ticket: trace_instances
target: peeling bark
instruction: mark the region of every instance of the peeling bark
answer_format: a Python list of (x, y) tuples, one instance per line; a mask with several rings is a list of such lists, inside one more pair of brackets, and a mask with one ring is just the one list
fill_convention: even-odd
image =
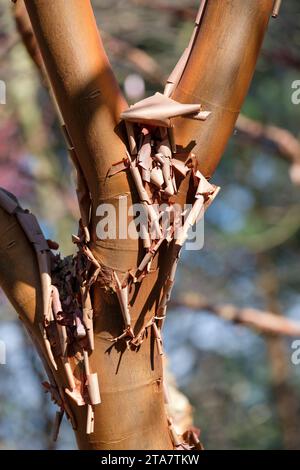
[[(1, 234), (0, 283), (30, 332), (44, 359), (50, 382), (44, 385), (61, 409), (56, 419), (55, 436), (62, 412), (66, 413), (74, 427), (79, 449), (173, 449), (202, 448), (192, 429), (184, 437), (178, 436), (171, 417), (166, 415), (162, 354), (161, 329), (174, 280), (179, 254), (189, 228), (211, 203), (219, 190), (205, 179), (211, 176), (220, 159), (251, 80), (261, 43), (273, 5), (273, 0), (253, 1), (231, 0), (224, 3), (219, 0), (202, 2), (187, 62), (178, 80), (168, 82), (173, 86), (172, 103), (166, 96), (160, 101), (168, 104), (149, 122), (150, 107), (144, 109), (145, 116), (133, 119), (119, 88), (102, 45), (89, 0), (34, 0), (24, 0), (48, 78), (54, 93), (71, 154), (79, 176), (78, 195), (82, 216), (78, 235), (72, 237), (78, 251), (70, 266), (49, 252), (52, 263), (51, 284), (42, 283), (47, 263), (41, 264), (41, 259), (48, 250), (44, 246), (34, 251), (36, 240), (21, 225), (26, 213), (18, 208), (11, 214), (0, 208)], [(111, 202), (118, 214), (118, 201), (125, 196), (129, 205), (135, 202), (144, 202), (150, 222), (156, 222), (156, 238), (150, 245), (127, 239), (99, 240), (96, 233), (98, 205)], [(159, 198), (165, 198), (170, 205), (177, 202), (182, 206), (190, 199), (194, 205), (177, 242), (173, 239), (173, 229), (167, 233), (162, 232), (153, 204), (158, 189)], [(159, 169), (164, 183), (160, 190), (151, 185), (151, 172), (154, 168), (148, 167), (147, 149), (142, 151), (138, 142), (144, 125), (158, 151), (152, 156), (154, 167)], [(175, 156), (187, 165), (172, 164)], [(66, 292), (71, 283), (70, 301)], [(180, 168), (177, 185), (175, 173)], [(190, 153), (193, 146), (197, 159)]]

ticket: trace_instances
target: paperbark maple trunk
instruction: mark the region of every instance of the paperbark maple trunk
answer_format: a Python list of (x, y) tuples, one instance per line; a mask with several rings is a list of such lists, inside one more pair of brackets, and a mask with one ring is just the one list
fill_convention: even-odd
[[(126, 142), (119, 115), (127, 106), (112, 72), (99, 35), (89, 0), (25, 0), (26, 5), (48, 75), (91, 196), (92, 210), (90, 227), (91, 237), (90, 247), (95, 257), (105, 266), (122, 275), (136, 266), (141, 257), (141, 247), (138, 240), (99, 240), (96, 235), (97, 207), (103, 202), (113, 204), (118, 212), (118, 202), (126, 196), (128, 207), (138, 199), (131, 177), (124, 171), (107, 180), (108, 170), (125, 156)], [(205, 176), (211, 176), (222, 154), (249, 86), (261, 44), (273, 6), (273, 0), (208, 0), (191, 56), (174, 96), (180, 102), (199, 102), (212, 111), (212, 118), (205, 123), (180, 120), (176, 123), (177, 143), (185, 147), (196, 139), (195, 151)], [(164, 407), (162, 362), (149, 333), (138, 352), (129, 351), (122, 342), (110, 348), (107, 339), (119, 335), (123, 326), (120, 308), (109, 292), (96, 283), (93, 289), (93, 305), (95, 313), (95, 349), (90, 358), (91, 369), (99, 375), (102, 403), (95, 407), (95, 430), (93, 434), (86, 435), (86, 408), (69, 404), (77, 422), (76, 437), (80, 449), (173, 449)], [(0, 245), (0, 283), (18, 313), (43, 349), (37, 325), (41, 294), (38, 268), (32, 248), (15, 219), (0, 209), (1, 230)], [(130, 299), (132, 323), (136, 333), (154, 316), (170, 266), (167, 253), (161, 252), (155, 260), (152, 270)], [(60, 367), (55, 374), (56, 381), (64, 387), (65, 376)]]

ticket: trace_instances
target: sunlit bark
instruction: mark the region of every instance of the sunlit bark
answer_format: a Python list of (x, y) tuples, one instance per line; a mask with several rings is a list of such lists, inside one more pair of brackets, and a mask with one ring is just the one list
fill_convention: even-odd
[[(76, 163), (91, 196), (92, 212), (90, 225), (91, 241), (89, 246), (97, 260), (110, 271), (114, 270), (121, 275), (136, 267), (141, 255), (139, 242), (134, 240), (98, 240), (96, 234), (97, 208), (100, 203), (109, 202), (118, 207), (120, 196), (126, 196), (128, 206), (138, 201), (131, 177), (124, 171), (108, 179), (107, 174), (112, 165), (125, 157), (126, 143), (119, 115), (127, 106), (120, 91), (103, 48), (89, 0), (25, 0), (26, 5), (48, 75), (70, 138), (70, 147), (76, 156)], [(179, 120), (176, 124), (177, 143), (185, 147), (196, 141), (195, 150), (205, 176), (211, 176), (222, 154), (249, 86), (263, 37), (273, 5), (273, 0), (216, 0), (208, 1), (202, 24), (188, 64), (173, 98), (183, 102), (199, 102), (213, 113), (206, 123)], [(86, 435), (86, 409), (69, 403), (77, 423), (76, 436), (80, 449), (173, 449), (164, 408), (162, 360), (149, 333), (138, 351), (129, 351), (124, 343), (118, 343), (111, 348), (107, 339), (118, 336), (122, 330), (122, 318), (117, 301), (96, 282), (92, 294), (94, 312), (95, 349), (90, 357), (90, 364), (93, 371), (98, 373), (101, 391), (102, 403), (95, 407), (95, 433)], [(13, 305), (29, 326), (34, 324), (39, 311), (40, 282), (33, 250), (13, 217), (0, 210), (1, 230), (0, 282)], [(129, 299), (133, 327), (136, 333), (154, 316), (170, 266), (169, 253), (162, 251), (156, 258), (151, 271)], [(56, 381), (64, 388), (66, 379), (60, 366), (55, 374)], [(38, 329), (33, 327), (34, 337), (39, 338)], [(187, 188), (181, 195), (182, 203), (186, 198)]]

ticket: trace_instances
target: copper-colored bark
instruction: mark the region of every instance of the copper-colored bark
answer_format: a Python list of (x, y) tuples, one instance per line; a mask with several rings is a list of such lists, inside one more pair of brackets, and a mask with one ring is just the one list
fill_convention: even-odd
[(36, 313), (41, 306), (41, 294), (38, 265), (35, 259), (33, 250), (25, 235), (16, 220), (15, 215), (10, 215), (0, 207), (1, 232), (0, 243), (0, 281), (1, 287), (5, 292), (10, 301), (20, 315), (25, 318), (33, 325)]
[[(120, 115), (126, 106), (102, 46), (89, 0), (25, 0), (26, 5), (48, 74), (92, 200), (91, 242), (90, 247), (95, 257), (104, 265), (122, 275), (129, 269), (136, 268), (140, 259), (140, 247), (138, 241), (124, 240), (100, 241), (96, 239), (96, 208), (102, 202), (110, 202), (117, 206), (120, 196), (127, 196), (128, 206), (138, 198), (132, 182), (126, 171), (107, 178), (107, 174), (113, 164), (123, 159), (126, 150), (122, 131), (119, 127)], [(179, 120), (176, 126), (177, 143), (187, 146), (196, 138), (197, 144), (196, 151), (201, 163), (201, 169), (210, 175), (216, 166), (233, 127), (239, 109), (247, 91), (268, 19), (272, 9), (273, 0), (225, 0), (208, 1), (202, 26), (189, 62), (173, 98), (181, 102), (204, 104), (213, 114), (208, 123)], [(102, 403), (95, 406), (95, 433), (86, 436), (86, 407), (75, 407), (70, 403), (77, 422), (76, 436), (80, 449), (173, 449), (164, 408), (161, 357), (149, 333), (138, 352), (129, 351), (123, 342), (112, 345), (107, 340), (119, 335), (123, 327), (122, 314), (115, 298), (96, 284), (93, 290), (93, 305), (96, 315), (94, 326), (95, 336), (95, 349), (89, 360), (92, 372), (98, 372)], [(19, 314), (33, 324), (37, 310), (36, 299), (40, 299), (40, 284), (34, 253), (12, 215), (8, 216), (1, 209), (0, 216), (4, 234), (0, 270), (0, 282)], [(136, 333), (154, 316), (170, 266), (167, 253), (161, 253), (152, 266), (153, 270), (131, 296), (129, 301), (132, 325)], [(59, 383), (66, 387), (66, 377), (61, 365), (55, 377)], [(182, 203), (186, 198), (186, 191), (181, 193)]]
[(249, 87), (251, 81), (262, 42), (274, 4), (273, 0), (216, 0), (207, 2), (199, 31), (189, 61), (182, 78), (172, 98), (180, 102), (195, 103), (201, 102), (212, 114), (207, 123), (179, 120), (175, 128), (177, 143), (186, 148), (193, 142), (194, 147), (193, 151), (197, 156), (202, 173), (208, 178), (212, 175), (225, 149)]
[[(115, 131), (119, 116), (125, 105), (102, 47), (89, 1), (75, 0), (71, 3), (60, 0), (50, 3), (42, 0), (26, 4), (52, 85), (90, 190), (92, 195), (94, 211), (100, 202), (112, 202), (117, 205), (119, 195), (128, 194), (128, 206), (132, 202), (126, 173), (119, 173), (109, 180), (104, 180), (111, 165), (125, 157), (125, 147)], [(85, 408), (76, 409), (78, 425), (77, 437), (80, 448), (134, 449), (143, 448), (173, 448), (168, 431), (163, 399), (161, 359), (154, 348), (149, 335), (138, 354), (126, 350), (125, 345), (114, 347), (106, 339), (118, 336), (122, 330), (122, 320), (117, 303), (107, 302), (102, 290), (94, 289), (94, 307), (98, 315), (95, 324), (95, 350), (90, 359), (91, 367), (99, 376), (102, 404), (95, 407), (95, 432), (87, 437), (85, 433)], [(136, 241), (121, 240), (116, 242), (110, 241), (111, 245), (107, 251), (104, 242), (93, 251), (103, 264), (122, 272), (136, 265), (139, 245)], [(139, 317), (138, 330), (154, 313), (155, 295), (144, 305), (159, 275), (157, 270), (143, 284), (131, 312), (134, 325)]]

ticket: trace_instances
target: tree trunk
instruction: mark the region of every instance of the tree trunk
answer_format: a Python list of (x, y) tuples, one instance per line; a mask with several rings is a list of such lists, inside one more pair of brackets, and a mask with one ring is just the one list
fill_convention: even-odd
[[(93, 310), (94, 350), (89, 352), (90, 373), (98, 373), (102, 403), (92, 407), (94, 414), (94, 432), (86, 434), (88, 406), (77, 406), (68, 393), (68, 370), (60, 357), (56, 358), (58, 370), (54, 369), (47, 355), (40, 330), (43, 295), (36, 253), (18, 222), (17, 214), (22, 211), (17, 207), (11, 214), (0, 208), (1, 231), (0, 284), (42, 352), (50, 378), (57, 384), (64, 407), (72, 421), (79, 449), (171, 449), (180, 445), (165, 411), (163, 369), (159, 342), (153, 321), (160, 327), (162, 322), (156, 319), (158, 306), (166, 289), (166, 281), (170, 283), (170, 271), (178, 256), (174, 242), (168, 244), (164, 242), (153, 260), (150, 271), (140, 282), (132, 284), (129, 294), (129, 306), (132, 328), (135, 338), (142, 332), (142, 341), (137, 348), (128, 347), (128, 336), (117, 342), (108, 341), (119, 336), (124, 329), (122, 310), (117, 298), (116, 277), (125, 283), (129, 273), (136, 270), (145, 254), (141, 240), (120, 239), (101, 240), (97, 238), (98, 206), (107, 202), (116, 208), (117, 217), (124, 214), (118, 203), (126, 199), (128, 207), (141, 200), (130, 172), (122, 171), (108, 178), (108, 174), (113, 166), (126, 158), (127, 141), (124, 124), (119, 116), (128, 106), (120, 91), (103, 48), (89, 0), (24, 0), (50, 81), (65, 124), (71, 156), (79, 175), (79, 199), (82, 211), (81, 232), (86, 236), (85, 243), (76, 241), (80, 251), (88, 247), (99, 266), (98, 275), (90, 290)], [(181, 119), (175, 120), (175, 135), (178, 146), (196, 153), (201, 173), (210, 178), (221, 157), (248, 89), (273, 5), (273, 0), (207, 0), (188, 62), (172, 98), (183, 103), (200, 103), (213, 114), (206, 122)], [(68, 355), (76, 390), (85, 386), (86, 375), (82, 372), (85, 355), (79, 351)], [(190, 173), (183, 180), (176, 200), (183, 206), (190, 190)], [(91, 200), (91, 213), (89, 218), (88, 206)]]

